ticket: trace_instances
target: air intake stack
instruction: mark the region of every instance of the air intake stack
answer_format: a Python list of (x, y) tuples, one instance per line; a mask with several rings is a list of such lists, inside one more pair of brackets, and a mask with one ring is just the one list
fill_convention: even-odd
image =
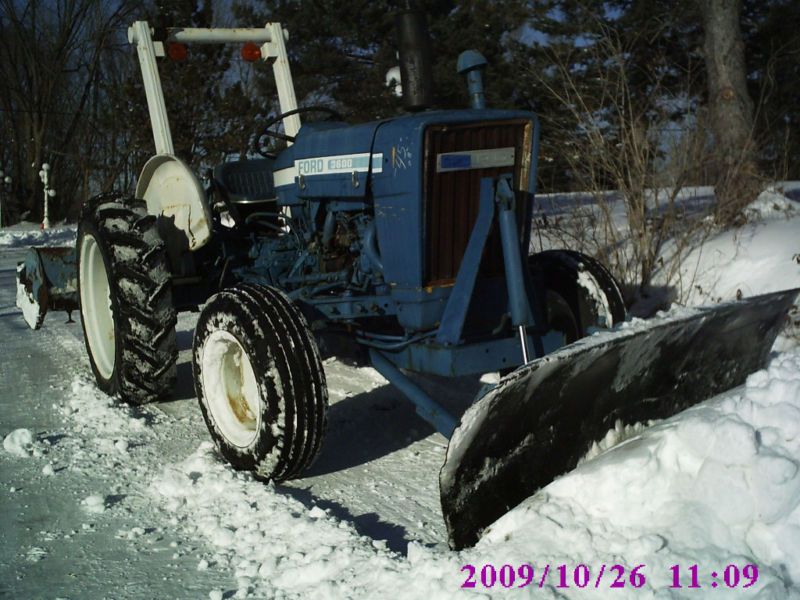
[(487, 64), (485, 57), (479, 52), (475, 50), (467, 50), (458, 56), (457, 69), (458, 73), (464, 75), (467, 80), (471, 106), (475, 109), (483, 109), (486, 107), (483, 83), (482, 77), (482, 73)]

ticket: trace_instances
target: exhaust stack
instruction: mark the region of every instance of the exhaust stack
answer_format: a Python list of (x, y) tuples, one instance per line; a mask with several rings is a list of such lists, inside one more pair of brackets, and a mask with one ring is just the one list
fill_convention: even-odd
[(396, 17), (396, 25), (400, 63), (403, 103), (406, 109), (411, 112), (420, 111), (430, 107), (433, 103), (433, 80), (431, 64), (431, 47), (425, 14), (417, 11), (410, 10), (398, 13)]

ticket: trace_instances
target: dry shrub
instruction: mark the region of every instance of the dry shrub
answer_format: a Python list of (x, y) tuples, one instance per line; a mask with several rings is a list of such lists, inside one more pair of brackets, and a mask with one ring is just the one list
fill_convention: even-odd
[[(608, 266), (625, 287), (631, 301), (652, 294), (654, 281), (666, 286), (677, 274), (681, 259), (689, 250), (705, 238), (711, 225), (711, 201), (687, 199), (684, 188), (701, 177), (706, 154), (705, 134), (696, 119), (677, 123), (672, 119), (677, 105), (689, 103), (691, 74), (686, 74), (686, 85), (682, 90), (666, 89), (661, 71), (649, 72), (646, 98), (634, 93), (627, 51), (613, 30), (602, 28), (603, 34), (584, 47), (572, 49), (581, 57), (552, 53), (557, 76), (539, 75), (540, 87), (567, 112), (568, 119), (557, 121), (542, 115), (543, 135), (551, 136), (562, 151), (575, 188), (583, 193), (560, 198), (559, 207), (540, 202), (544, 215), (538, 237), (541, 246), (569, 247), (595, 256)], [(603, 74), (587, 86), (582, 73), (574, 68), (579, 60), (604, 67)]]

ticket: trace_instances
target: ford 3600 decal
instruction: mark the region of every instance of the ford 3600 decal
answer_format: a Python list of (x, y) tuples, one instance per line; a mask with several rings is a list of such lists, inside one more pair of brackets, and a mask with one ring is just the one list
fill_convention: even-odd
[(341, 173), (366, 172), (371, 169), (374, 174), (382, 172), (383, 154), (358, 153), (354, 154), (309, 158), (295, 160), (293, 167), (279, 170), (274, 173), (274, 182), (276, 187), (293, 184), (297, 175), (305, 177), (328, 174)]

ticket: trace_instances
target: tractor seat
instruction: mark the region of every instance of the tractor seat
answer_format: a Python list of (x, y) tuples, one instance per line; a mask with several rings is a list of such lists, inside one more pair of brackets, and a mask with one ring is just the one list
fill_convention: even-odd
[(278, 209), (272, 170), (274, 161), (270, 159), (257, 159), (255, 160), (245, 160), (222, 163), (215, 168), (213, 174), (215, 188), (227, 203), (235, 221), (243, 223), (247, 216), (255, 212), (268, 212), (277, 213)]

